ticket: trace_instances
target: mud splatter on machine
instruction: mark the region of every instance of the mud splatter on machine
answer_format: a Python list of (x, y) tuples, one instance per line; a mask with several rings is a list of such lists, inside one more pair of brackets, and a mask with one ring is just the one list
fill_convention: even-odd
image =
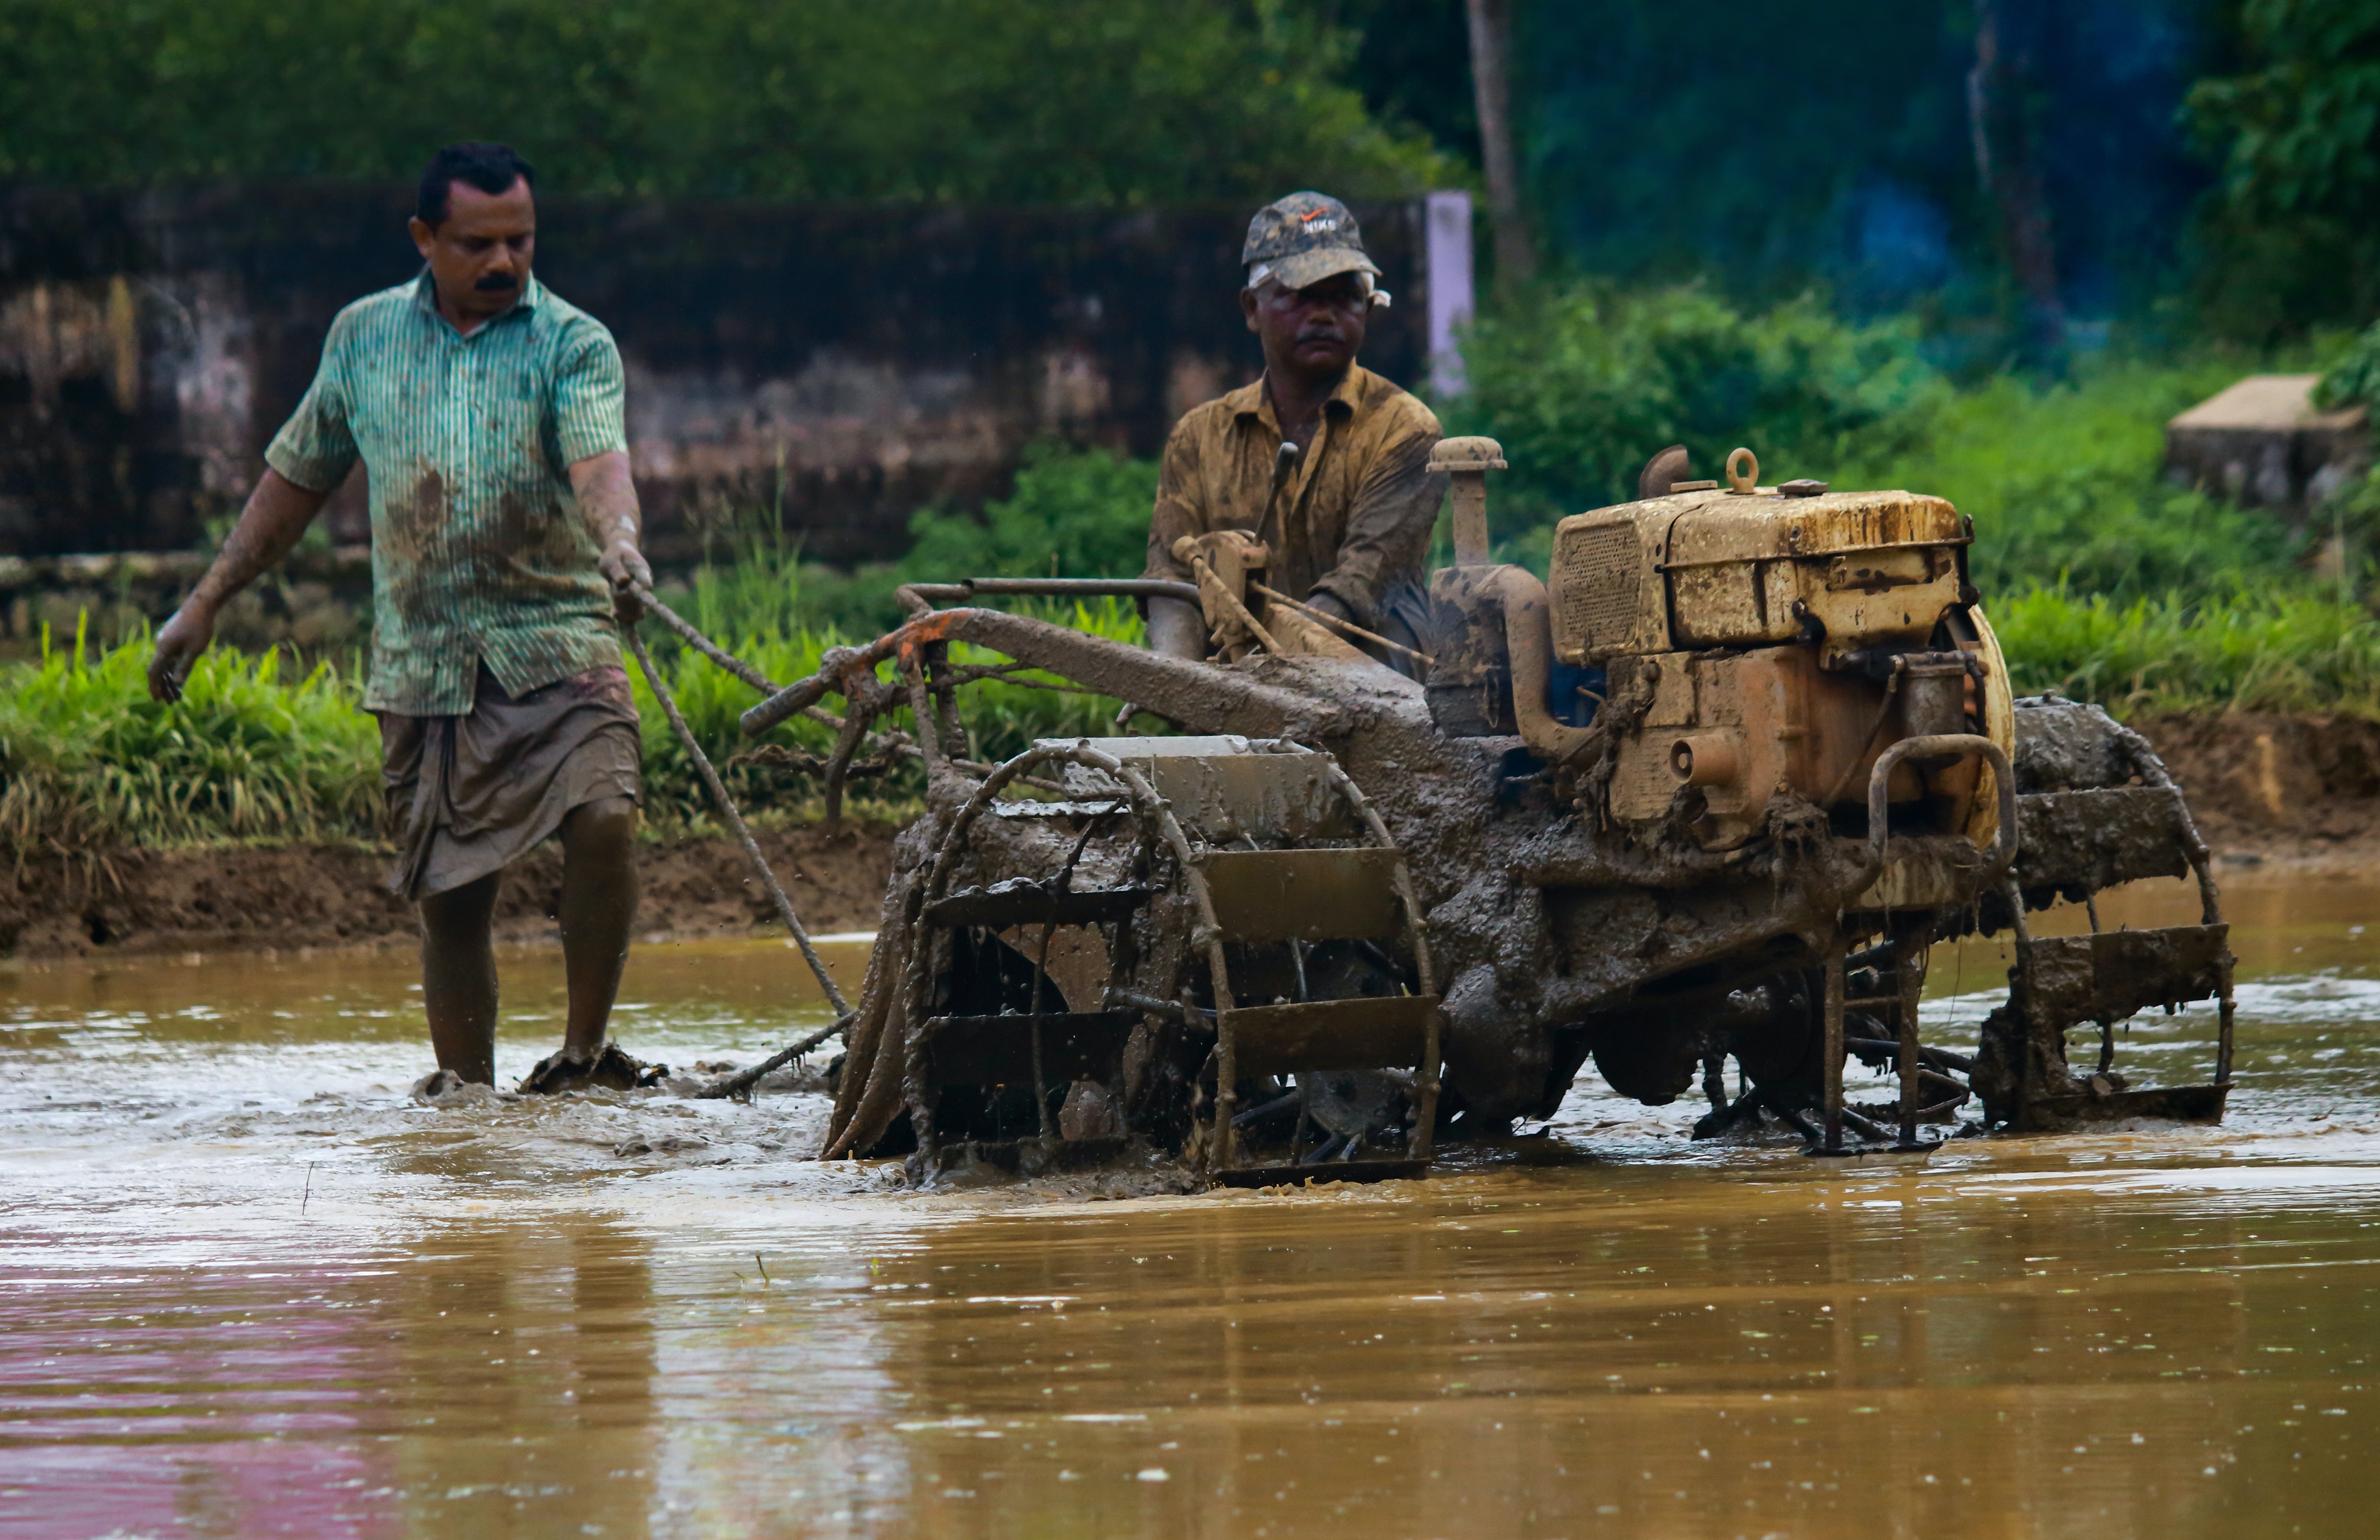
[[(1184, 543), (1196, 582), (988, 579), (905, 588), (914, 618), (746, 714), (755, 734), (835, 694), (847, 702), (829, 799), (877, 714), (909, 706), (929, 770), (929, 811), (904, 834), (840, 1082), (829, 1153), (908, 1151), (918, 1176), (1172, 1160), (1229, 1184), (1414, 1174), (1441, 1139), (1508, 1134), (1516, 1120), (1550, 1117), (1587, 1060), (1619, 1092), (1657, 1106), (1703, 1089), (1702, 1134), (1769, 1119), (1800, 1130), (1816, 1156), (1926, 1147), (1979, 1102), (1982, 1127), (2034, 1133), (2120, 1117), (2219, 1120), (2230, 1078), (2230, 961), (2207, 856), (2181, 794), (2147, 743), (2087, 705), (2011, 697), (2006, 664), (1967, 573), (1972, 525), (1938, 497), (1760, 484), (1749, 452), (1730, 456), (1727, 483), (1686, 481), (1682, 454), (1655, 461), (1639, 501), (1565, 518), (1554, 532), (1550, 583), (1488, 558), (1485, 476), (1504, 463), (1492, 440), (1443, 443), (1431, 468), (1451, 472), (1454, 564), (1431, 581), (1439, 635), (1419, 682), (1381, 663), (1385, 646), (1266, 588), (1264, 546), (1232, 532)], [(1001, 665), (953, 661), (956, 643), (1115, 698), (1172, 733), (1044, 743), (998, 767), (967, 760), (954, 696)], [(1213, 656), (1178, 661), (971, 600), (1027, 592), (1166, 595), (1202, 606)], [(2016, 935), (2009, 996), (1971, 1046), (1924, 1042), (1916, 1009), (1932, 942), (2009, 928)], [(2152, 1005), (2218, 1000), (2220, 1041), (2210, 1084), (2138, 1089), (2114, 1066), (2114, 1025)], [(2034, 940), (2025, 912), (2143, 877), (2196, 874), (2203, 925)], [(1898, 1071), (1895, 1099), (1862, 1108), (1843, 1094), (1851, 1057)], [(2096, 1027), (2096, 1063), (2075, 1066), (2070, 1035)]]

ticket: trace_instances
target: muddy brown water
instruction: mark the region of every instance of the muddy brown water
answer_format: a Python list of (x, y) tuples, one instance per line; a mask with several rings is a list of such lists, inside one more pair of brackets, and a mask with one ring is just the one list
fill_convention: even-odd
[[(2364, 1534), (2380, 1526), (2380, 884), (2250, 873), (2228, 884), (2241, 959), (2240, 1085), (2224, 1128), (2136, 1127), (2054, 1139), (1954, 1141), (1922, 1167), (1821, 1169), (1781, 1135), (1695, 1146), (1687, 1106), (1646, 1110), (1585, 1085), (1541, 1135), (1457, 1152), (1426, 1182), (1101, 1201), (1061, 1186), (913, 1194), (886, 1165), (812, 1162), (824, 1101), (795, 1092), (740, 1107), (649, 1095), (419, 1109), (403, 1092), (428, 1061), (403, 956), (241, 957), (0, 970), (0, 1533), (12, 1537), (190, 1535), (1875, 1536)], [(622, 1037), (671, 1061), (755, 1056), (821, 1015), (780, 945), (642, 947), (632, 959)], [(522, 1072), (560, 1026), (558, 958), (510, 955), (504, 1073)], [(2137, 1022), (2124, 1061), (2144, 1080), (2198, 1077), (2212, 1059), (2210, 1012)], [(1937, 957), (1929, 1012), (1944, 1039), (1968, 1035), (2004, 962), (1987, 942)], [(2107, 924), (2190, 919), (2188, 895), (2165, 888), (2103, 905)], [(835, 954), (855, 984), (865, 949)]]

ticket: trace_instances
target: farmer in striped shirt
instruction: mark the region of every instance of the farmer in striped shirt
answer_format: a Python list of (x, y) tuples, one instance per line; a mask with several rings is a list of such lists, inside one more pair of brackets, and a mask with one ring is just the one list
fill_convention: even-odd
[(431, 1100), (467, 1082), (492, 1083), (498, 993), (491, 930), (502, 867), (558, 831), (566, 862), (559, 907), (569, 992), (563, 1049), (537, 1065), (523, 1089), (633, 1085), (653, 1073), (605, 1040), (635, 912), (639, 723), (623, 666), (617, 629), (641, 613), (627, 586), (649, 581), (624, 430), (622, 361), (609, 331), (530, 276), (536, 226), (531, 168), (506, 146), (466, 142), (438, 152), (422, 179), (410, 232), (426, 265), (416, 280), (350, 304), (332, 323), (317, 379), (265, 454), (268, 467), (217, 559), (159, 635), (149, 683), (157, 699), (176, 699), (225, 600), (285, 556), (358, 458), (369, 474), (374, 602), (369, 708), (381, 721), (385, 786), (404, 822), (393, 887), (419, 903), (426, 1011), (439, 1067), (415, 1088)]

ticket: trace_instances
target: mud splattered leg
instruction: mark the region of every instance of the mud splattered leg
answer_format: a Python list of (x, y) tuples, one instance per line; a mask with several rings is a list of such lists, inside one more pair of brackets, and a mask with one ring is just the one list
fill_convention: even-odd
[(559, 907), (567, 982), (568, 1010), (565, 1051), (575, 1059), (590, 1060), (601, 1050), (622, 974), (639, 893), (634, 855), (636, 809), (628, 799), (613, 797), (580, 805), (565, 817), (561, 832), (565, 862)]
[(439, 1065), (468, 1082), (493, 1084), (492, 1049), (498, 1006), (498, 983), (490, 929), (501, 877), (494, 874), (421, 900), (419, 908), (422, 931), (424, 1005)]

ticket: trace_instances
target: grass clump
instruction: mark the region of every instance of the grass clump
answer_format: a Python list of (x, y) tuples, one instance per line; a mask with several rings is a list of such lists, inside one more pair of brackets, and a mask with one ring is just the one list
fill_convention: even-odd
[(921, 508), (909, 520), (913, 547), (898, 563), (868, 563), (848, 571), (804, 559), (799, 538), (783, 530), (781, 513), (729, 521), (723, 561), (705, 561), (681, 590), (665, 590), (668, 600), (710, 636), (787, 636), (832, 627), (848, 637), (879, 636), (899, 624), (905, 614), (893, 593), (901, 584), (987, 576), (1137, 577), (1145, 566), (1148, 530), (1159, 474), (1156, 462), (1042, 443), (1027, 448), (1009, 497), (990, 501), (978, 516), (940, 506)]
[(2194, 600), (2173, 595), (2122, 600), (2045, 587), (1986, 605), (2021, 694), (2048, 689), (2106, 705), (2118, 715), (2235, 710), (2334, 713), (2380, 719), (2380, 627), (2363, 606), (2314, 592), (2234, 595)]
[[(121, 846), (171, 847), (241, 842), (373, 842), (384, 831), (379, 734), (356, 675), (324, 661), (299, 673), (288, 653), (210, 649), (193, 668), (179, 703), (151, 701), (145, 676), (154, 648), (146, 635), (97, 648), (79, 631), (71, 648), (44, 642), (39, 659), (0, 667), (0, 846), (19, 857), (44, 851), (80, 855)], [(747, 819), (765, 826), (810, 820), (820, 814), (820, 782), (795, 756), (823, 757), (832, 746), (830, 728), (805, 718), (782, 725), (759, 744), (743, 736), (737, 719), (757, 698), (750, 688), (693, 652), (674, 647), (656, 649), (656, 666)], [(1111, 734), (1116, 700), (989, 679), (962, 689), (959, 712), (974, 758), (1004, 759), (1041, 737)], [(698, 773), (639, 670), (628, 669), (641, 719), (646, 832), (657, 840), (714, 834), (722, 828)], [(789, 682), (816, 671), (821, 652), (848, 639), (833, 626), (710, 633), (773, 679)], [(853, 817), (902, 820), (917, 812), (924, 782), (915, 757), (897, 757), (884, 774), (854, 779), (845, 804)], [(1136, 644), (1140, 623), (1128, 605), (1110, 600), (1040, 612), (1076, 629)], [(955, 663), (1006, 661), (962, 644), (952, 649)], [(877, 730), (911, 731), (905, 707), (879, 719)], [(749, 575), (713, 574), (717, 583), (752, 582)], [(649, 646), (665, 634), (648, 624)]]
[(148, 700), (145, 677), (152, 649), (145, 636), (90, 656), (79, 630), (72, 649), (54, 647), (45, 632), (39, 660), (10, 666), (0, 679), (0, 842), (20, 855), (44, 849), (73, 853), (122, 844), (168, 845), (223, 841), (363, 840), (372, 837), (382, 805), (376, 724), (356, 708), (359, 694), (351, 679), (327, 661), (293, 674), (278, 651), (250, 657), (219, 648), (203, 655), (189, 675), (182, 700), (170, 706)]

